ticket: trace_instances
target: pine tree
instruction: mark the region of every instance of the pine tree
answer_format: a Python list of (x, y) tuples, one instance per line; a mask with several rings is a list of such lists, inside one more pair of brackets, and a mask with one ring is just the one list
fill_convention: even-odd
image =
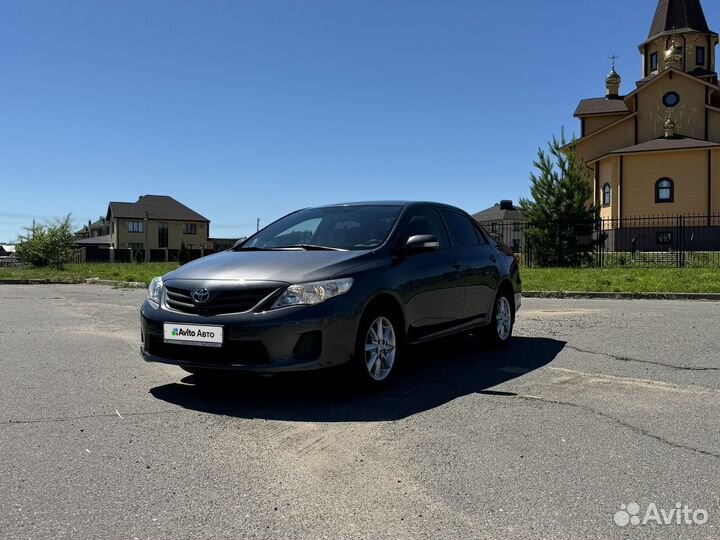
[(548, 151), (538, 148), (538, 158), (533, 164), (537, 171), (531, 174), (531, 200), (521, 198), (520, 205), (528, 220), (527, 239), (532, 251), (532, 263), (542, 266), (574, 267), (589, 264), (592, 252), (598, 241), (594, 234), (595, 226), (599, 217), (599, 207), (592, 202), (593, 192), (591, 180), (585, 163), (577, 156), (574, 140), (568, 144), (563, 135), (559, 141), (555, 136), (548, 144)]

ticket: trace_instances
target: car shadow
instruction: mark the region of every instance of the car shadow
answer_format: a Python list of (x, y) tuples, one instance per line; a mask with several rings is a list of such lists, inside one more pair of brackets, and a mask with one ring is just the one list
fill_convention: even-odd
[(493, 387), (547, 365), (564, 349), (566, 342), (545, 338), (515, 337), (507, 348), (497, 351), (482, 350), (476, 339), (470, 336), (459, 339), (444, 340), (408, 350), (406, 368), (390, 386), (376, 391), (359, 390), (349, 378), (333, 370), (311, 373), (298, 373), (272, 377), (244, 376), (230, 376), (209, 384), (196, 385), (193, 376), (187, 376), (180, 382), (151, 388), (150, 393), (156, 398), (191, 410), (240, 418), (319, 422), (366, 422), (398, 420), (442, 405), (460, 397), (476, 393), (498, 396), (514, 396), (512, 392), (492, 391)]

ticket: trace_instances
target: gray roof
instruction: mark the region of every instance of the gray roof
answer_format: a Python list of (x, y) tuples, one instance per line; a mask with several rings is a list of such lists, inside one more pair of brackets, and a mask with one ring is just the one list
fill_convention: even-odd
[(620, 114), (629, 113), (629, 110), (623, 98), (610, 99), (606, 98), (591, 98), (587, 99), (581, 100), (573, 116), (580, 116), (598, 114)]
[(695, 31), (703, 33), (710, 33), (700, 0), (660, 0), (658, 4), (648, 37), (648, 41), (663, 34), (674, 33), (682, 33), (690, 31)]
[(528, 219), (522, 214), (521, 210), (513, 206), (513, 209), (502, 209), (498, 203), (492, 207), (477, 213), (472, 216), (476, 221), (480, 222), (501, 221), (505, 220), (512, 221), (527, 221)]
[(662, 151), (689, 149), (703, 149), (720, 147), (720, 144), (686, 137), (677, 137), (669, 139), (661, 138), (652, 140), (642, 143), (610, 152), (610, 154), (624, 154), (641, 152)]
[(117, 218), (144, 219), (147, 214), (148, 219), (163, 219), (177, 221), (204, 221), (209, 222), (208, 219), (169, 196), (151, 195), (144, 195), (139, 198), (137, 202), (133, 203), (123, 202), (110, 202), (108, 210), (108, 219)]

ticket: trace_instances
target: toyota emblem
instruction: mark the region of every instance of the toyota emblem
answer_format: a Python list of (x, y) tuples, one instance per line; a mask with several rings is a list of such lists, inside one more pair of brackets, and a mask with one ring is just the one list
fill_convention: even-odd
[(210, 294), (208, 290), (204, 288), (194, 290), (192, 293), (192, 297), (194, 301), (198, 304), (202, 304), (208, 301), (210, 297)]

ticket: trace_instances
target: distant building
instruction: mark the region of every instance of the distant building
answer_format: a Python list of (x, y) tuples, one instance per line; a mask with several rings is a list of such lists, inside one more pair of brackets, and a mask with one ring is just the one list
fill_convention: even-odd
[(0, 245), (0, 257), (11, 257), (15, 255), (15, 245), (3, 244), (4, 245)]
[[(162, 249), (178, 250), (183, 242), (188, 249), (212, 249), (213, 245), (209, 238), (209, 220), (203, 216), (169, 196), (151, 195), (143, 195), (135, 202), (109, 202), (106, 221), (109, 225), (108, 235), (109, 245), (116, 249), (131, 249), (135, 250)], [(95, 241), (106, 240), (100, 235)], [(93, 241), (92, 237), (87, 239)]]
[(518, 208), (514, 206), (512, 200), (503, 200), (496, 204), (492, 207), (477, 213), (472, 217), (489, 232), (498, 239), (509, 246), (516, 252), (522, 251), (524, 239), (525, 227), (528, 220)]
[(77, 240), (90, 239), (110, 235), (110, 230), (111, 226), (105, 217), (101, 217), (100, 219), (94, 222), (88, 221), (88, 224), (74, 234)]

